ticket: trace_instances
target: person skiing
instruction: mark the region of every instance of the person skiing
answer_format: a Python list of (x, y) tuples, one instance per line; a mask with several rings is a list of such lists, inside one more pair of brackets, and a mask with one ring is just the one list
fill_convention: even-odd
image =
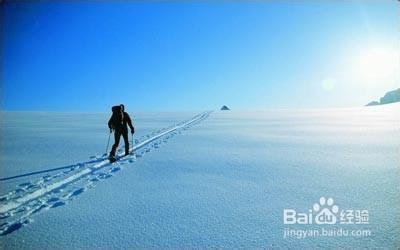
[(112, 147), (112, 149), (110, 153), (110, 160), (115, 160), (115, 154), (118, 147), (121, 135), (122, 135), (124, 140), (125, 146), (125, 155), (129, 155), (129, 148), (128, 131), (127, 124), (130, 128), (132, 137), (135, 131), (134, 130), (131, 119), (128, 113), (124, 111), (124, 104), (119, 104), (121, 105), (112, 107), (113, 114), (109, 120), (108, 125), (111, 134), (114, 129), (114, 134), (115, 142)]

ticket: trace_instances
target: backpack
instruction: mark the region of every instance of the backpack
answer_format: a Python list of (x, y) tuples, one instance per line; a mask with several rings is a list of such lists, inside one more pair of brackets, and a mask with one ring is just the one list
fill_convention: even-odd
[(123, 114), (121, 113), (122, 109), (121, 111), (121, 106), (113, 106), (112, 109), (112, 118), (114, 126), (118, 126), (118, 125), (123, 123)]
[(118, 113), (117, 112), (119, 113), (121, 110), (121, 106), (113, 106), (112, 108), (112, 112), (114, 113)]

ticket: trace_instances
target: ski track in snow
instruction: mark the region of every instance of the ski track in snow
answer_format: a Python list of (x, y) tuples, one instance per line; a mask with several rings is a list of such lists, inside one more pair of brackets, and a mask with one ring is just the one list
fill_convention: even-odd
[(70, 201), (87, 190), (95, 186), (96, 183), (111, 177), (117, 172), (123, 169), (123, 165), (135, 162), (136, 160), (152, 150), (159, 148), (161, 144), (166, 142), (171, 138), (176, 135), (207, 118), (211, 112), (207, 111), (197, 115), (188, 120), (167, 128), (159, 130), (135, 140), (135, 142), (130, 149), (130, 155), (124, 156), (123, 148), (118, 150), (119, 160), (113, 163), (109, 163), (108, 156), (90, 156), (92, 160), (71, 165), (71, 167), (52, 174), (48, 174), (37, 180), (22, 183), (16, 186), (14, 190), (0, 197), (0, 235), (4, 236), (13, 232), (33, 221), (32, 217), (37, 213), (65, 205)]

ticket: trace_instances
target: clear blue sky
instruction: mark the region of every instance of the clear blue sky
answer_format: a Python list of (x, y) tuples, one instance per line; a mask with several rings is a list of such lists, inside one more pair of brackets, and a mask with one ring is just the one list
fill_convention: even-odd
[[(149, 3), (130, 1), (113, 2), (101, 1), (54, 2), (49, 1), (37, 2), (3, 3), (1, 11), (3, 31), (2, 38), (2, 110), (95, 111), (109, 111), (112, 104), (125, 103), (129, 110), (145, 111), (217, 109), (224, 104), (236, 109), (253, 109), (281, 107), (338, 107), (363, 105), (381, 96), (387, 91), (399, 87), (400, 75), (387, 69), (394, 65), (398, 67), (400, 32), (400, 2), (394, 0), (386, 1), (333, 1), (302, 1), (228, 2), (155, 2)], [(368, 73), (378, 68), (375, 75)]]

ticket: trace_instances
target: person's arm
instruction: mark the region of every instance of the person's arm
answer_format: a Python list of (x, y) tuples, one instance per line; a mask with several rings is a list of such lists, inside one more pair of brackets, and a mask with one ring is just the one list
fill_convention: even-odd
[(110, 130), (110, 134), (112, 131), (113, 127), (113, 123), (114, 113), (109, 120), (108, 122), (108, 126)]
[(125, 115), (127, 123), (131, 130), (131, 133), (134, 134), (135, 130), (134, 132), (134, 127), (133, 127), (131, 119), (128, 113), (125, 113)]

